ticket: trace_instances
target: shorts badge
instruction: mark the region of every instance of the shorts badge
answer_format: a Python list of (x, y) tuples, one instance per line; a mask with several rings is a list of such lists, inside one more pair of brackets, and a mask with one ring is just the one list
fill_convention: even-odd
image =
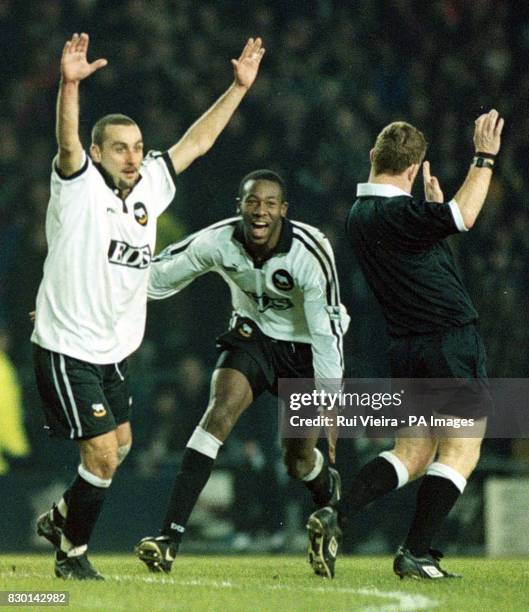
[(275, 287), (280, 290), (284, 291), (288, 291), (292, 289), (294, 285), (294, 282), (292, 277), (288, 271), (283, 269), (277, 269), (272, 275), (272, 280)]
[(244, 322), (238, 327), (239, 334), (245, 338), (249, 338), (252, 336), (253, 332), (253, 328), (248, 324)]
[(95, 417), (100, 418), (106, 416), (107, 412), (103, 404), (92, 404), (92, 408), (93, 414)]

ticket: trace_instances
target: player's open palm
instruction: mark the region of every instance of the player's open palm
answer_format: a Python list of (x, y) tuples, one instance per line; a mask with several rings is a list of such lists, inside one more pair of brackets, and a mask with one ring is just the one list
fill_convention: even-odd
[(251, 87), (257, 75), (260, 62), (266, 50), (262, 47), (262, 38), (249, 38), (240, 56), (237, 60), (231, 59), (234, 70), (234, 77), (236, 83), (248, 89)]
[(74, 34), (70, 40), (66, 42), (63, 51), (61, 61), (61, 71), (63, 82), (74, 82), (83, 80), (99, 69), (107, 65), (107, 59), (99, 59), (89, 63), (87, 60), (87, 54), (89, 42), (89, 36), (85, 32), (80, 35)]
[(499, 151), (501, 144), (501, 135), (504, 124), (504, 119), (500, 117), (498, 112), (493, 108), (489, 113), (482, 114), (475, 122), (474, 141), (476, 152), (482, 152), (496, 155)]

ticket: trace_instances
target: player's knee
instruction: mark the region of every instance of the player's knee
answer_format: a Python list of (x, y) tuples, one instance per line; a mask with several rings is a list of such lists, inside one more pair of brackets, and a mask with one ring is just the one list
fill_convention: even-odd
[(104, 480), (112, 479), (116, 471), (119, 464), (118, 451), (118, 447), (115, 448), (102, 450), (94, 453), (87, 459), (86, 458), (84, 467), (92, 474)]

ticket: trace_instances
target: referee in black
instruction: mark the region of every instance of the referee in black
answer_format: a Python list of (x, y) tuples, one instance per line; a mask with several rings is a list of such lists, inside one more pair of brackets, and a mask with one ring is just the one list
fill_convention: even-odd
[[(422, 406), (423, 413), (432, 410), (437, 416), (474, 418), (475, 426), (465, 433), (448, 429), (427, 432), (409, 427), (398, 431), (394, 448), (381, 454), (362, 468), (349, 491), (337, 506), (337, 518), (330, 509), (317, 510), (309, 520), (309, 537), (320, 544), (320, 563), (334, 563), (336, 546), (325, 546), (340, 535), (340, 529), (351, 525), (356, 514), (372, 501), (424, 474), (418, 493), (416, 511), (405, 544), (400, 547), (394, 562), (396, 575), (428, 579), (442, 579), (456, 577), (439, 566), (441, 554), (431, 548), (431, 542), (462, 492), (479, 459), (480, 449), (492, 403), (488, 392), (484, 345), (476, 325), (478, 316), (458, 271), (446, 238), (452, 234), (468, 231), (474, 224), (483, 206), (491, 180), (504, 122), (495, 109), (476, 119), (474, 134), (475, 155), (465, 180), (453, 199), (446, 203), (438, 181), (430, 172), (429, 162), (423, 162), (427, 145), (422, 133), (407, 122), (394, 122), (382, 129), (370, 154), (371, 170), (368, 183), (358, 184), (357, 199), (347, 217), (347, 233), (366, 279), (382, 308), (391, 340), (390, 363), (392, 379), (456, 379), (470, 381), (470, 392), (459, 402), (453, 399), (444, 406)], [(423, 169), (425, 200), (413, 199), (410, 193), (422, 163)]]

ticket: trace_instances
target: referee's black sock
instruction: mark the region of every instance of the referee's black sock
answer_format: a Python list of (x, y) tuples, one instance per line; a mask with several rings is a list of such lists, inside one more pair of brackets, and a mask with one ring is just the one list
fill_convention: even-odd
[(371, 502), (393, 490), (402, 486), (408, 482), (409, 477), (407, 469), (397, 456), (389, 451), (385, 451), (364, 466), (353, 481), (350, 489), (337, 506), (339, 521), (342, 528), (347, 527), (355, 515)]
[(105, 480), (94, 475), (79, 465), (79, 474), (69, 488), (68, 503), (68, 512), (64, 524), (63, 532), (65, 537), (74, 548), (87, 545), (103, 505), (107, 490), (111, 483), (111, 479)]
[(182, 539), (190, 515), (200, 495), (210, 476), (219, 449), (222, 443), (212, 435), (198, 426), (192, 435), (184, 452), (181, 467), (174, 483), (170, 501), (161, 531), (162, 535), (169, 536), (178, 547)]
[(443, 464), (436, 462), (429, 467), (418, 491), (416, 512), (404, 546), (415, 556), (420, 557), (428, 553), (433, 539), (440, 529), (444, 521), (462, 493), (466, 484), (466, 479), (455, 470)]

